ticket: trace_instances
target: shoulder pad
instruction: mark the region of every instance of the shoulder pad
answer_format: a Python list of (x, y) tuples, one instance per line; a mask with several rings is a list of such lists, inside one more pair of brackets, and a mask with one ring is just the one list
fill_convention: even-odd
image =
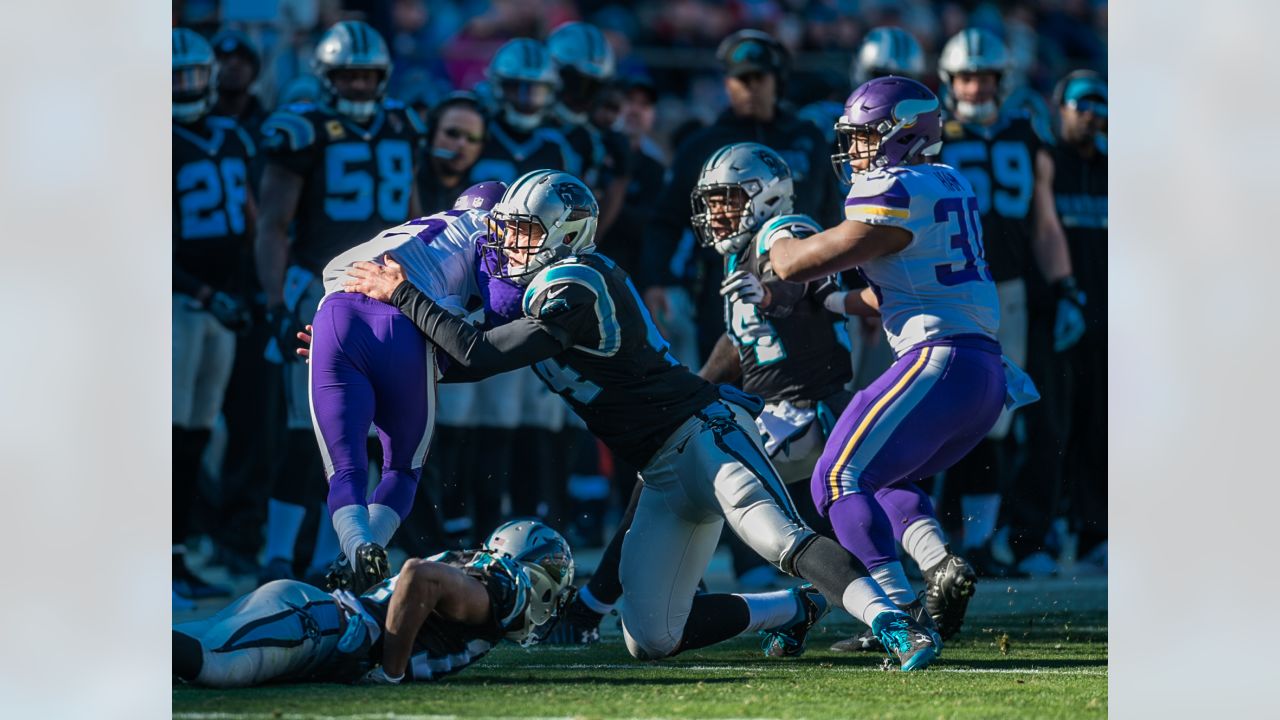
[(761, 227), (756, 236), (756, 254), (762, 256), (768, 253), (775, 240), (781, 237), (807, 237), (822, 231), (822, 227), (808, 215), (800, 214), (789, 214), (772, 218)]
[(582, 306), (591, 306), (598, 322), (600, 342), (597, 348), (578, 348), (592, 354), (607, 356), (615, 354), (621, 347), (621, 329), (617, 316), (617, 308), (610, 294), (603, 273), (590, 265), (573, 258), (550, 265), (539, 272), (526, 290), (523, 301), (525, 315), (539, 319), (548, 319)]
[[(316, 143), (316, 134), (314, 125), (311, 119), (293, 110), (299, 105), (295, 104), (286, 109), (274, 112), (261, 126), (264, 148), (272, 150), (284, 150), (296, 152), (307, 148)], [(315, 106), (309, 106), (312, 110)]]
[(864, 220), (868, 216), (887, 218), (905, 219), (909, 217), (910, 194), (899, 173), (900, 168), (880, 170), (862, 175), (856, 175), (848, 193), (844, 205), (846, 218)]

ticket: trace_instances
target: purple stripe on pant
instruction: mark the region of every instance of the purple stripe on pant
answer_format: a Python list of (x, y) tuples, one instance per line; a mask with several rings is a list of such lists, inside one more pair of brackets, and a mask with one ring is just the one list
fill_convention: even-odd
[(430, 346), (424, 335), (398, 309), (362, 295), (339, 293), (326, 297), (313, 322), (310, 374), (311, 412), (330, 484), (328, 502), (331, 513), (341, 507), (366, 504), (368, 468), (367, 440), (370, 424), (375, 427), (383, 450), (382, 478), (371, 501), (391, 507), (403, 519), (411, 508), (434, 423), (434, 372)]
[(894, 543), (913, 522), (934, 515), (929, 498), (915, 486), (915, 481), (945, 470), (971, 450), (985, 435), (999, 415), (1006, 394), (999, 344), (983, 336), (959, 336), (922, 343), (908, 351), (874, 382), (856, 394), (839, 419), (814, 470), (810, 487), (819, 512), (830, 517), (840, 542), (871, 569), (896, 560)]

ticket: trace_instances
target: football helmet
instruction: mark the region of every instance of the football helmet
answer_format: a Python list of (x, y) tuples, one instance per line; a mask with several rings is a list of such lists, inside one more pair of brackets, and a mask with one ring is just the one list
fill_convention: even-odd
[(946, 89), (947, 107), (963, 122), (987, 122), (999, 112), (999, 103), (996, 98), (978, 103), (959, 101), (952, 89), (952, 82), (957, 73), (971, 73), (990, 72), (1002, 79), (1010, 64), (1009, 52), (1004, 42), (992, 32), (981, 28), (971, 27), (961, 31), (947, 41), (943, 48), (938, 63), (938, 74)]
[(172, 32), (172, 118), (179, 123), (190, 123), (199, 119), (211, 109), (215, 100), (215, 86), (213, 77), (216, 67), (216, 63), (212, 47), (202, 36), (187, 28), (174, 28)]
[[(768, 219), (791, 212), (794, 201), (794, 184), (790, 168), (777, 152), (759, 143), (734, 143), (721, 148), (711, 155), (704, 164), (691, 196), (692, 213), (691, 224), (700, 243), (725, 256), (738, 253)], [(742, 208), (736, 224), (731, 215), (734, 203)]]
[(531, 582), (530, 596), (522, 627), (509, 633), (507, 637), (517, 642), (524, 642), (537, 628), (546, 624), (557, 614), (570, 597), (574, 575), (574, 563), (571, 550), (566, 540), (558, 532), (536, 519), (520, 519), (507, 522), (495, 529), (485, 541), (483, 550), (496, 557), (509, 559), (520, 564)]
[[(909, 164), (938, 153), (942, 147), (940, 104), (934, 93), (921, 83), (908, 78), (889, 76), (871, 80), (855, 89), (846, 102), (844, 111), (835, 124), (838, 152), (831, 156), (833, 170), (843, 183), (851, 183), (853, 173)], [(869, 159), (867, 170), (855, 170), (850, 163), (857, 159)]]
[[(321, 38), (316, 47), (312, 63), (313, 73), (319, 80), (328, 101), (336, 111), (359, 122), (365, 122), (374, 115), (385, 93), (392, 70), (392, 63), (386, 43), (378, 32), (362, 21), (341, 21), (332, 26)], [(372, 69), (381, 74), (372, 99), (351, 100), (340, 95), (330, 75), (337, 70)]]
[(485, 181), (471, 186), (464, 190), (454, 203), (452, 210), (490, 210), (507, 190), (507, 185), (499, 181)]
[(569, 173), (551, 170), (537, 170), (521, 176), (507, 190), (489, 214), (487, 240), (484, 244), (487, 271), (491, 276), (508, 279), (526, 286), (543, 267), (568, 257), (594, 251), (599, 209), (593, 194), (583, 182)]
[(547, 37), (547, 50), (558, 68), (560, 81), (559, 95), (560, 101), (556, 106), (556, 112), (563, 120), (576, 124), (587, 122), (587, 112), (592, 102), (603, 87), (613, 78), (615, 70), (615, 58), (612, 48), (602, 32), (593, 25), (581, 22), (572, 22), (560, 26)]
[(919, 79), (925, 74), (925, 61), (923, 51), (913, 35), (897, 26), (881, 26), (872, 29), (866, 35), (851, 65), (850, 74), (853, 86), (857, 87), (874, 78), (889, 75), (903, 76)]
[(486, 71), (489, 91), (500, 109), (501, 116), (509, 126), (529, 133), (540, 125), (554, 101), (554, 96), (559, 86), (559, 74), (544, 44), (529, 38), (518, 38), (509, 41), (497, 50)]

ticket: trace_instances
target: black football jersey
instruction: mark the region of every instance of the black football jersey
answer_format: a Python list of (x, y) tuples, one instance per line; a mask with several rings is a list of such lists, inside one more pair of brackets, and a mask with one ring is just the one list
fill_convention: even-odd
[(595, 253), (574, 257), (543, 269), (528, 286), (523, 301), (525, 314), (545, 324), (559, 327), (575, 342), (571, 348), (532, 367), (553, 392), (560, 393), (585, 422), (589, 430), (619, 456), (636, 467), (644, 467), (671, 434), (693, 414), (720, 398), (718, 389), (683, 366), (672, 356), (627, 274), (605, 256)]
[[(531, 586), (523, 569), (515, 561), (495, 557), (479, 550), (445, 552), (426, 559), (459, 568), (482, 583), (489, 597), (492, 620), (484, 626), (469, 625), (446, 620), (434, 614), (428, 617), (417, 633), (406, 675), (408, 680), (432, 680), (458, 671), (482, 657), (509, 632), (522, 626), (529, 601)], [(389, 606), (398, 578), (398, 574), (369, 589), (358, 599), (362, 607), (385, 629)], [(371, 648), (371, 657), (376, 660), (381, 658), (382, 646), (381, 640)]]
[(580, 171), (568, 169), (590, 187), (599, 200), (613, 179), (624, 175), (628, 172), (629, 147), (624, 137), (611, 130), (603, 130), (588, 122), (580, 124), (566, 124), (559, 129), (573, 152)]
[(960, 171), (970, 182), (978, 201), (987, 261), (995, 282), (1022, 277), (1029, 263), (1029, 245), (1033, 230), (1033, 204), (1035, 180), (1035, 161), (1038, 151), (1048, 144), (1025, 113), (1003, 115), (991, 126), (962, 123), (953, 119), (945, 120), (943, 126), (943, 145), (939, 161)]
[[(762, 397), (767, 401), (821, 400), (840, 390), (851, 378), (850, 352), (843, 319), (823, 308), (823, 299), (840, 288), (835, 277), (805, 284), (802, 295), (791, 303), (762, 311), (757, 306), (724, 297), (724, 317), (728, 336), (738, 350), (744, 390)], [(725, 258), (725, 276), (739, 270), (746, 270), (769, 283), (774, 277), (767, 267), (768, 251), (760, 252), (763, 243), (752, 241), (737, 254)], [(817, 225), (812, 219), (802, 215), (786, 215), (769, 220), (759, 231), (758, 238), (779, 232), (804, 238)], [(781, 294), (774, 292), (775, 304)]]
[(488, 181), (500, 181), (509, 185), (526, 173), (542, 169), (560, 170), (576, 174), (580, 172), (581, 164), (561, 132), (551, 127), (541, 127), (530, 133), (520, 133), (507, 127), (499, 121), (491, 120), (488, 125), (486, 141), (478, 160), (471, 170), (467, 185)]
[(250, 194), (248, 169), (255, 154), (255, 146), (248, 133), (230, 118), (207, 115), (194, 123), (172, 125), (172, 168), (173, 174), (172, 195), (173, 245), (174, 263), (196, 279), (215, 288), (227, 289), (237, 271), (242, 252), (252, 235), (247, 212)]
[(1079, 286), (1086, 296), (1085, 313), (1091, 332), (1097, 327), (1105, 327), (1107, 312), (1108, 179), (1107, 155), (1098, 152), (1088, 159), (1072, 147), (1061, 145), (1054, 150), (1055, 170), (1053, 184), (1056, 208), (1068, 240), (1074, 275)]
[(292, 261), (318, 274), (330, 259), (378, 234), (387, 227), (407, 222), (416, 166), (421, 160), (427, 133), (418, 114), (397, 101), (387, 98), (366, 128), (325, 106), (303, 103), (292, 104), (273, 113), (262, 126), (262, 148), (268, 164), (277, 164), (305, 179), (295, 218)]

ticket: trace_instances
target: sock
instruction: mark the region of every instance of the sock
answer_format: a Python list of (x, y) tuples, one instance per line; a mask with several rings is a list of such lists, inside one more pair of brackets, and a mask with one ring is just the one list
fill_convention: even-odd
[(328, 516), (327, 504), (321, 503), (315, 543), (310, 564), (310, 568), (325, 569), (338, 556), (340, 549), (339, 540), (333, 525)]
[(306, 513), (304, 506), (284, 502), (273, 498), (268, 501), (268, 514), (266, 548), (265, 554), (268, 561), (277, 558), (293, 561), (294, 547), (298, 533)]
[(842, 597), (842, 605), (849, 614), (870, 626), (875, 617), (884, 612), (900, 612), (885, 594), (883, 590), (875, 581), (868, 577), (861, 577), (849, 584)]
[(976, 548), (986, 545), (995, 533), (1001, 501), (1000, 493), (999, 494), (966, 495), (961, 497), (961, 505), (964, 522), (963, 546), (965, 549)]
[(901, 606), (909, 605), (915, 598), (914, 594), (900, 562), (894, 561), (870, 570), (870, 575), (894, 603)]
[(374, 541), (369, 524), (369, 515), (368, 510), (365, 506), (357, 505), (349, 505), (335, 510), (332, 515), (332, 524), (337, 534), (342, 551), (354, 569), (356, 555), (355, 551), (360, 545)]
[(384, 504), (372, 503), (368, 506), (370, 527), (374, 538), (374, 542), (385, 548), (391, 540), (401, 523), (401, 517), (395, 510)]
[(681, 642), (670, 655), (674, 655), (686, 650), (709, 646), (737, 636), (746, 630), (750, 619), (750, 614), (746, 603), (741, 596), (730, 594), (709, 593), (695, 595), (685, 627)]
[(796, 594), (788, 590), (782, 590), (766, 593), (734, 594), (745, 602), (749, 612), (749, 620), (746, 631), (771, 630), (789, 625), (797, 621), (802, 609), (797, 600)]
[(614, 604), (601, 601), (592, 593), (588, 584), (579, 591), (578, 597), (584, 604), (593, 611), (603, 615), (607, 614), (612, 611)]
[(905, 551), (919, 566), (922, 572), (926, 573), (944, 560), (948, 553), (946, 539), (938, 520), (931, 518), (925, 518), (910, 525), (903, 533), (902, 544)]

